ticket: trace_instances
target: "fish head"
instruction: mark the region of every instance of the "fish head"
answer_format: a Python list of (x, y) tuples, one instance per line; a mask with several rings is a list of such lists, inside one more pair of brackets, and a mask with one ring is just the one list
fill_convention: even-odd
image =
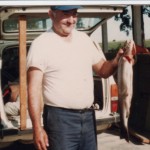
[(136, 49), (135, 42), (132, 40), (127, 40), (124, 44), (123, 49), (125, 57), (126, 56), (132, 56), (136, 55)]

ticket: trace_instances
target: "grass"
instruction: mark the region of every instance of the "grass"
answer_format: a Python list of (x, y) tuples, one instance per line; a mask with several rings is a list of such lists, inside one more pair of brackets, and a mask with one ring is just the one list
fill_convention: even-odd
[[(108, 43), (108, 48), (109, 52), (115, 52), (121, 47), (122, 47), (125, 41), (113, 41)], [(144, 43), (145, 47), (150, 48), (150, 38), (148, 41), (147, 39)], [(100, 42), (101, 48), (102, 46)]]
[(146, 40), (144, 44), (146, 46), (144, 47), (150, 48), (150, 39), (148, 40)]

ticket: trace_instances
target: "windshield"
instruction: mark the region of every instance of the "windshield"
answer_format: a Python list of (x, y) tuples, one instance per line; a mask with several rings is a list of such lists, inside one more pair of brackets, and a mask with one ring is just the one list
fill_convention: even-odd
[[(27, 18), (27, 32), (36, 31), (44, 31), (50, 28), (51, 28), (52, 24), (51, 20), (48, 18)], [(99, 18), (79, 18), (77, 22), (76, 27), (79, 30), (87, 30), (93, 27), (99, 22), (102, 20)], [(10, 18), (6, 20), (3, 23), (3, 31), (6, 33), (11, 33), (18, 32), (19, 27), (18, 23), (18, 19), (11, 18), (10, 20)]]

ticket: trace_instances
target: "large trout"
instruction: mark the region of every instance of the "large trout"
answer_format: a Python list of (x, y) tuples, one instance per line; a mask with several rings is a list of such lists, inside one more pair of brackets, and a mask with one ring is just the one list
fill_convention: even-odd
[(136, 49), (134, 41), (130, 40), (131, 41), (126, 41), (123, 48), (124, 52), (123, 57), (122, 55), (118, 63), (117, 80), (118, 84), (118, 88), (119, 96), (118, 94), (119, 99), (120, 119), (121, 126), (120, 131), (120, 137), (123, 138), (124, 138), (129, 142), (128, 122), (130, 111), (131, 102), (133, 91), (133, 70), (134, 58), (133, 58), (136, 53)]

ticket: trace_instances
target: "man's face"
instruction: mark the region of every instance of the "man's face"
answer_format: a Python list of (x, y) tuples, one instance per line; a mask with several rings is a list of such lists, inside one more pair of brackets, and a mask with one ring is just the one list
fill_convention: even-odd
[(77, 20), (77, 10), (75, 9), (67, 11), (62, 11), (58, 10), (52, 11), (52, 15), (51, 19), (53, 20), (53, 25), (55, 32), (62, 36), (66, 36), (70, 35), (72, 31), (75, 27)]

